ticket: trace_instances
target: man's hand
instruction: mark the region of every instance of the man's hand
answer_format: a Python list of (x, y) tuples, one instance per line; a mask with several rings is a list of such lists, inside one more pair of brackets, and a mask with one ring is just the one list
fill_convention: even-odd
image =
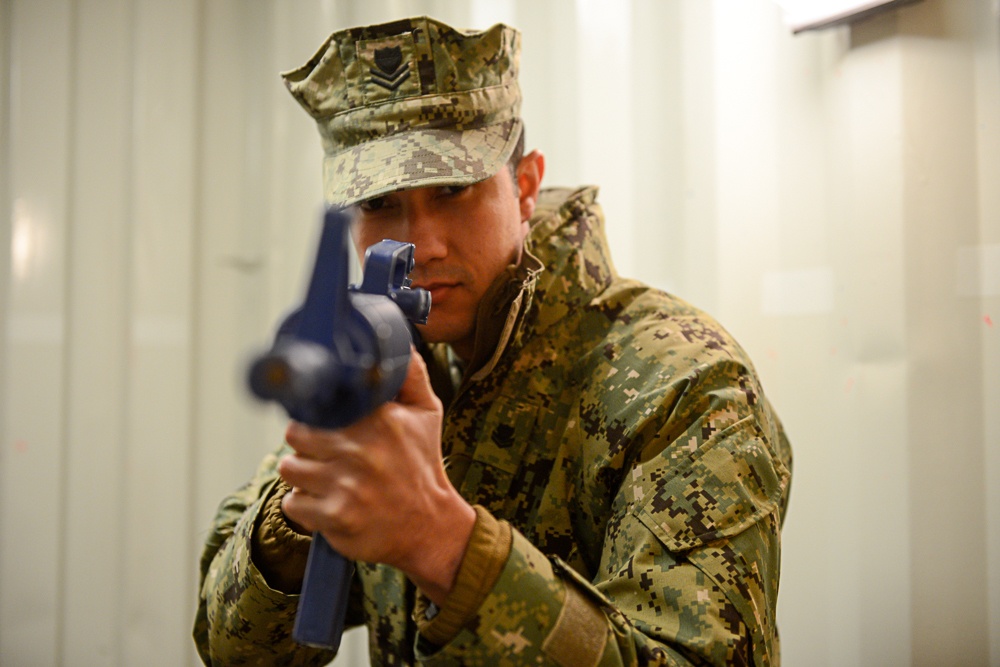
[(282, 500), (282, 509), (289, 520), (311, 531), (320, 531), (333, 548), (349, 559), (389, 564), (403, 571), (432, 600), (440, 605), (450, 591), (476, 519), (475, 511), (456, 491), (444, 471), (440, 439), (443, 412), (441, 402), (432, 392), (425, 364), (417, 353), (412, 351), (407, 376), (396, 401), (385, 403), (369, 416), (340, 430), (317, 430), (296, 422), (290, 423), (285, 438), (295, 452), (281, 460), (278, 471), (293, 489)]

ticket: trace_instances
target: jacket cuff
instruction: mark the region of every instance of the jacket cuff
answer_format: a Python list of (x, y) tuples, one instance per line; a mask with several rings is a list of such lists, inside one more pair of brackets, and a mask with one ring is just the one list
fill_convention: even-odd
[(418, 663), (432, 667), (459, 664), (552, 664), (595, 667), (605, 659), (609, 645), (614, 650), (614, 630), (602, 607), (600, 597), (561, 561), (549, 559), (520, 533), (512, 530), (511, 550), (497, 579), (479, 606), (446, 644), (430, 645), (425, 634), (417, 637), (416, 656)]
[(414, 619), (423, 638), (435, 645), (444, 645), (451, 641), (466, 623), (474, 618), (481, 604), (488, 596), (506, 563), (510, 552), (512, 540), (512, 530), (509, 524), (499, 521), (479, 505), (474, 507), (476, 514), (476, 522), (457, 574), (454, 586), (439, 610), (422, 594), (418, 595), (415, 605)]
[(280, 478), (271, 491), (258, 517), (251, 544), (254, 564), (270, 587), (275, 590), (290, 594), (297, 594), (301, 591), (307, 559), (311, 543), (311, 536), (297, 532), (287, 522), (281, 509), (282, 498), (291, 488)]

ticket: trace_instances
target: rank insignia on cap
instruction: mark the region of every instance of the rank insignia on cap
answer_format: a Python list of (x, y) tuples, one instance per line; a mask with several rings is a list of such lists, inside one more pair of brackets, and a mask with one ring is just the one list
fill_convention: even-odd
[(417, 77), (411, 77), (413, 65), (417, 58), (413, 32), (383, 38), (359, 40), (356, 45), (359, 68), (357, 82), (362, 86), (365, 103), (370, 103), (410, 97), (420, 93)]
[(374, 61), (377, 68), (371, 68), (372, 82), (391, 90), (398, 88), (410, 75), (409, 68), (402, 61), (402, 49), (398, 46), (376, 49), (374, 53)]

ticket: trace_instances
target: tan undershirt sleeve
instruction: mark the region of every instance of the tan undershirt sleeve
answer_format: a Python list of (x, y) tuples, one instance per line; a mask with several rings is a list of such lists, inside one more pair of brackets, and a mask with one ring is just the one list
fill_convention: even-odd
[(286, 521), (281, 508), (281, 501), (290, 488), (283, 480), (279, 480), (267, 499), (259, 515), (256, 529), (253, 533), (252, 544), (252, 558), (255, 565), (271, 588), (285, 593), (296, 594), (301, 591), (302, 584), (311, 541), (310, 535), (297, 532)]
[(494, 586), (509, 556), (512, 540), (510, 524), (498, 520), (478, 504), (475, 508), (477, 519), (452, 589), (441, 608), (434, 614), (430, 601), (422, 594), (417, 596), (414, 615), (420, 633), (430, 642), (439, 646), (446, 645), (475, 614)]

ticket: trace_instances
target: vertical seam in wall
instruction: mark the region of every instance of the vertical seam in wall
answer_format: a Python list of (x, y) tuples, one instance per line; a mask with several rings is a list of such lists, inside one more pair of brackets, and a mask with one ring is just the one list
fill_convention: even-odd
[[(5, 65), (0, 73), (0, 164), (5, 165), (0, 176), (0, 211), (6, 224), (0, 226), (0, 246), (3, 252), (10, 253), (12, 238), (11, 165), (11, 113), (12, 109), (10, 90), (12, 83), (11, 73), (13, 52), (11, 23), (13, 14), (12, 3), (4, 1), (0, 3), (0, 27), (4, 56), (0, 61)], [(6, 360), (8, 352), (7, 327), (9, 320), (9, 302), (11, 262), (8, 255), (8, 264), (0, 264), (7, 267), (0, 276), (0, 311), (4, 325), (0, 327), (0, 425), (6, 424), (7, 388)], [(4, 437), (6, 429), (0, 428), (0, 470), (3, 470), (8, 454), (8, 443)], [(0, 627), (0, 654), (4, 645), (3, 632)], [(0, 551), (0, 573), (3, 573), (2, 553)]]
[[(122, 317), (118, 324), (124, 345), (125, 362), (121, 364), (120, 381), (122, 406), (119, 413), (118, 440), (119, 463), (117, 477), (122, 480), (116, 526), (119, 537), (115, 554), (118, 573), (127, 571), (127, 548), (129, 489), (128, 480), (128, 434), (132, 408), (131, 385), (131, 363), (134, 347), (131, 324), (133, 319), (133, 292), (131, 287), (134, 283), (135, 217), (136, 113), (136, 39), (137, 21), (136, 0), (130, 0), (127, 4), (128, 17), (125, 23), (129, 26), (126, 51), (129, 55), (129, 75), (126, 79), (129, 114), (125, 154), (126, 158), (124, 191), (126, 199), (124, 205), (125, 217), (121, 244), (123, 277), (126, 288), (121, 291)], [(127, 586), (118, 586), (116, 591), (114, 627), (118, 628), (113, 649), (114, 664), (125, 665), (125, 641), (127, 632), (125, 607), (128, 597)]]
[[(202, 279), (202, 255), (204, 247), (204, 226), (202, 218), (204, 207), (204, 163), (205, 85), (206, 79), (204, 61), (207, 13), (204, 0), (199, 0), (196, 5), (195, 15), (196, 25), (196, 50), (194, 80), (194, 98), (193, 165), (191, 259), (191, 279), (189, 339), (190, 343), (188, 381), (190, 386), (188, 431), (186, 507), (188, 528), (185, 543), (185, 554), (196, 554), (196, 536), (200, 534), (197, 510), (199, 444), (198, 439), (201, 399), (200, 384), (197, 380), (201, 360), (200, 349), (201, 313), (199, 296)], [(191, 603), (189, 607), (193, 609), (199, 595), (197, 557), (192, 564), (195, 574), (195, 590), (188, 592)]]
[(59, 511), (57, 519), (57, 564), (55, 638), (55, 660), (58, 665), (65, 665), (65, 639), (67, 606), (66, 602), (67, 588), (68, 541), (67, 537), (69, 504), (70, 427), (72, 370), (74, 355), (72, 340), (74, 291), (73, 286), (75, 234), (76, 229), (75, 172), (77, 149), (78, 121), (76, 111), (78, 104), (78, 71), (80, 35), (78, 3), (74, 0), (68, 0), (69, 33), (68, 38), (68, 51), (70, 55), (67, 97), (67, 149), (65, 191), (65, 246), (63, 252), (63, 312), (61, 337), (63, 350), (61, 374), (60, 436), (59, 493)]

